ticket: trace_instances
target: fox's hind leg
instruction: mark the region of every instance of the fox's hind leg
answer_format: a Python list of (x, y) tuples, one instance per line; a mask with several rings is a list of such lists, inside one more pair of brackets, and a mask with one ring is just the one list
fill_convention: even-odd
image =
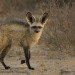
[(9, 46), (6, 46), (0, 55), (0, 61), (4, 67), (6, 69), (8, 69), (11, 68), (4, 63), (4, 58), (9, 51), (11, 47), (11, 45), (7, 45)]

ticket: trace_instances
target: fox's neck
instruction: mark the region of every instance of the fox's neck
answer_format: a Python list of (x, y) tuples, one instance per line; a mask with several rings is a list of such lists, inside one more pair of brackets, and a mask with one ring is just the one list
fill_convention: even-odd
[(38, 40), (40, 37), (42, 33), (42, 30), (38, 33), (32, 31), (30, 32), (30, 36), (31, 36), (33, 40), (38, 41)]
[(40, 37), (42, 32), (38, 32), (40, 33), (35, 33), (31, 35), (34, 41), (38, 41), (38, 40)]
[(38, 41), (41, 35), (42, 31), (41, 29), (41, 32), (37, 33), (36, 33), (32, 31), (31, 30), (28, 34), (27, 41), (28, 45), (32, 46), (31, 47), (35, 45)]

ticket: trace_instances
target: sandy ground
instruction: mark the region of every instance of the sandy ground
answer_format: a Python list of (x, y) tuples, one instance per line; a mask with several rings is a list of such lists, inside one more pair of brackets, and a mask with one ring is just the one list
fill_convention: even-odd
[(21, 59), (24, 59), (24, 54), (22, 48), (20, 48), (14, 47), (14, 49), (12, 48), (8, 55), (6, 56), (5, 60), (6, 64), (10, 66), (11, 68), (9, 70), (5, 70), (4, 68), (0, 63), (0, 75), (75, 75), (75, 57), (72, 57), (66, 54), (61, 52), (62, 51), (52, 51), (48, 48), (47, 47), (36, 45), (38, 46), (33, 47), (31, 51), (31, 57), (32, 55), (31, 60), (31, 66), (32, 66), (36, 69), (34, 70), (29, 70), (26, 65), (27, 64), (21, 64)]

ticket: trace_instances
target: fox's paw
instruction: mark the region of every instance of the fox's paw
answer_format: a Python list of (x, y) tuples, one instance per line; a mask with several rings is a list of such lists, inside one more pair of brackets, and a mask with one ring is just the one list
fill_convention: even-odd
[(25, 62), (25, 60), (21, 60), (21, 64), (24, 64)]
[(8, 66), (6, 66), (5, 69), (10, 69), (10, 67)]
[(28, 69), (34, 70), (35, 70), (35, 69), (31, 67)]

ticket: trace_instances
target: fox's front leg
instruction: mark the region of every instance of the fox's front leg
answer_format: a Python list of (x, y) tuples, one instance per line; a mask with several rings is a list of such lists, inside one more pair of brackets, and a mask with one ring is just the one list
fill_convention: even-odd
[[(24, 64), (26, 61), (25, 60), (21, 60), (21, 64)], [(29, 60), (31, 58), (30, 49), (29, 51)]]
[(35, 69), (30, 66), (30, 62), (29, 57), (30, 59), (29, 53), (30, 55), (29, 50), (29, 48), (28, 47), (24, 47), (24, 52), (26, 60), (26, 63), (29, 69), (33, 70)]

